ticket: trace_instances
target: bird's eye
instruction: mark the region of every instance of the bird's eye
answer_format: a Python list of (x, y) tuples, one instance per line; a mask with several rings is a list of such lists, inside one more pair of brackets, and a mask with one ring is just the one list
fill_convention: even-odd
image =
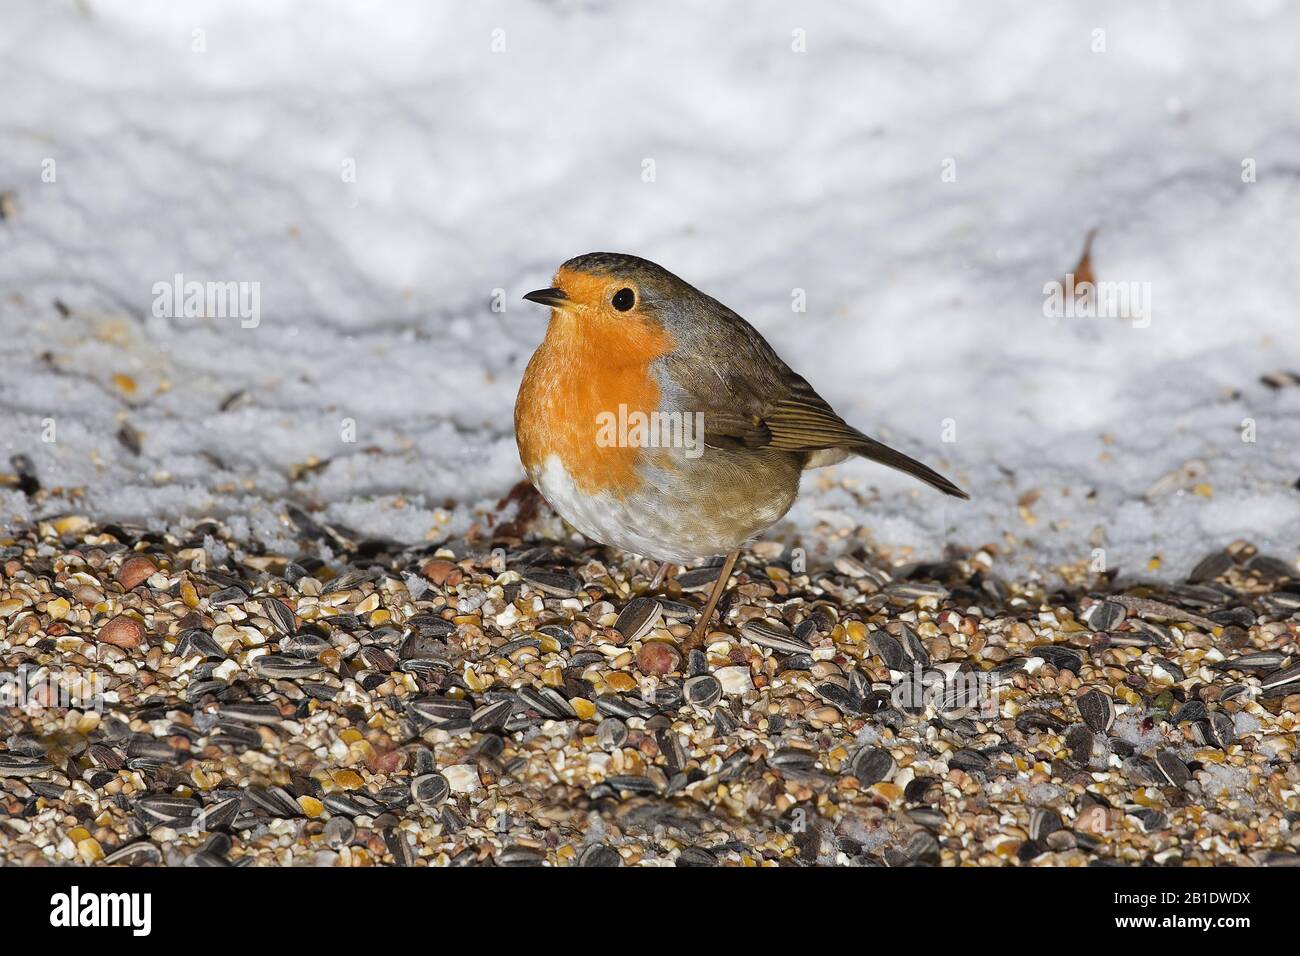
[(635, 302), (635, 295), (631, 288), (622, 288), (615, 293), (612, 299), (612, 304), (616, 310), (623, 312), (627, 311), (632, 308)]

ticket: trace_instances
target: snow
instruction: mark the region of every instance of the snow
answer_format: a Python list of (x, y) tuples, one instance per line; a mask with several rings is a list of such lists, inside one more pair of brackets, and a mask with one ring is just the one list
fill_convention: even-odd
[[(853, 423), (948, 473), (974, 496), (962, 504), (860, 460), (806, 476), (801, 500), (769, 537), (844, 548), (857, 528), (899, 557), (998, 543), (1010, 568), (1103, 559), (1126, 574), (1178, 577), (1206, 552), (1241, 536), (1291, 562), (1300, 542), (1300, 387), (1266, 388), (1259, 376), (1300, 365), (1295, 316), (1298, 127), (1293, 120), (1300, 8), (1258, 0), (1229, 7), (1157, 3), (624, 4), (579, 2), (353, 4), (282, 0), (246, 5), (168, 0), (8, 0), (0, 40), (0, 190), (13, 192), (11, 215), (0, 223), (0, 461), (27, 454), (44, 488), (84, 489), (84, 497), (54, 496), (39, 510), (168, 523), (229, 516), (253, 540), (283, 538), (283, 502), (324, 508), (323, 517), (369, 535), (431, 541), (467, 532), (522, 475), (512, 437), (512, 402), (523, 367), (544, 330), (544, 311), (519, 299), (568, 257), (601, 248), (655, 259), (742, 313)], [(1044, 285), (1071, 272), (1091, 228), (1097, 279), (1139, 283), (1150, 295), (1150, 317), (1046, 318)], [(188, 281), (258, 283), (259, 319), (154, 316), (154, 286), (180, 274)], [(0, 487), (0, 521), (37, 517), (19, 489)], [(141, 435), (138, 457), (114, 436), (126, 421)], [(1192, 461), (1204, 474), (1147, 491)]]

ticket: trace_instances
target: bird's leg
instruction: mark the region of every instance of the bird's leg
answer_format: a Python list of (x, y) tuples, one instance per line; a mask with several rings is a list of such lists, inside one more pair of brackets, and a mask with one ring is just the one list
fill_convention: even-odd
[(724, 561), (720, 574), (691, 634), (683, 645), (683, 650), (688, 651), (703, 645), (712, 617), (741, 552), (737, 549), (729, 554)]
[(665, 561), (661, 563), (648, 588), (649, 592), (654, 592), (660, 589), (664, 582), (671, 566), (670, 562)]

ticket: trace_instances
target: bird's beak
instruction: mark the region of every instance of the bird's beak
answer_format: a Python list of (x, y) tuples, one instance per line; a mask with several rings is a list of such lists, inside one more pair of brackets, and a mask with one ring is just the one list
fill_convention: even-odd
[(570, 300), (564, 291), (558, 288), (548, 288), (530, 292), (524, 295), (524, 299), (555, 308), (563, 308), (569, 304)]

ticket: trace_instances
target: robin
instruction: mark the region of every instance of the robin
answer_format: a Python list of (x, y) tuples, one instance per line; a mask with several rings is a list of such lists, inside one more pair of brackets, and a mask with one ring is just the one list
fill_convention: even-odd
[(651, 588), (658, 588), (669, 566), (726, 554), (721, 571), (685, 648), (699, 647), (743, 545), (784, 516), (796, 498), (802, 471), (858, 455), (908, 473), (950, 496), (968, 498), (960, 488), (927, 466), (875, 440), (846, 423), (744, 318), (655, 263), (630, 255), (595, 252), (568, 260), (556, 271), (553, 287), (528, 293), (524, 298), (552, 308), (549, 326), (522, 379), (515, 410), (516, 441), (528, 478), (554, 510), (589, 539), (663, 562)]

